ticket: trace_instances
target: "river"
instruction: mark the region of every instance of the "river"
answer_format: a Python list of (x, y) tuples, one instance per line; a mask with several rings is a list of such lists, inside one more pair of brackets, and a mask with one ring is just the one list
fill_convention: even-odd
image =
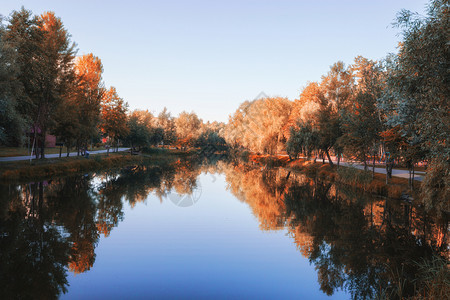
[(118, 170), (58, 178), (28, 183), (0, 185), (0, 285), (2, 298), (83, 299), (187, 298), (194, 299), (246, 298), (259, 299), (331, 299), (337, 299), (411, 296), (421, 290), (417, 283), (420, 266), (416, 263), (433, 260), (437, 256), (448, 258), (448, 222), (427, 215), (408, 203), (376, 198), (280, 168), (270, 169), (240, 162), (213, 162), (179, 161), (171, 166), (133, 166)]

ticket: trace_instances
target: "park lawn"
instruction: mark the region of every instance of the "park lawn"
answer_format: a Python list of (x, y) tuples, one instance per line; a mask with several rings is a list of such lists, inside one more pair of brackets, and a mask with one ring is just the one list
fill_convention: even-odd
[[(5, 157), (24, 156), (29, 156), (28, 148), (18, 147), (0, 147), (0, 157)], [(60, 149), (59, 147), (56, 147), (52, 148), (46, 148), (45, 150), (45, 154), (58, 154), (60, 153)], [(100, 147), (91, 147), (93, 148), (88, 151), (102, 150), (106, 149), (102, 146)], [(67, 150), (64, 146), (62, 150), (62, 156)], [(76, 151), (75, 149), (71, 149), (71, 152)]]

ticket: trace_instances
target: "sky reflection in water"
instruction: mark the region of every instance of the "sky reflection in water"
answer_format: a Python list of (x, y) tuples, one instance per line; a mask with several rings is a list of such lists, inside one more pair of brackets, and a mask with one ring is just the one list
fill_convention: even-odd
[[(201, 197), (195, 205), (188, 207), (178, 207), (170, 201), (161, 202), (156, 196), (149, 196), (145, 203), (139, 203), (133, 209), (127, 204), (124, 209), (125, 220), (106, 238), (102, 237), (96, 249), (97, 257), (94, 267), (86, 273), (75, 275), (69, 274), (69, 292), (64, 298), (93, 297), (110, 297), (125, 298), (151, 295), (155, 297), (206, 298), (214, 297), (295, 298), (314, 299), (329, 298), (319, 290), (316, 271), (298, 251), (286, 230), (272, 231), (261, 231), (257, 219), (246, 204), (239, 201), (226, 190), (226, 183), (224, 175), (201, 174), (199, 178), (202, 189)], [(333, 298), (342, 299), (349, 298), (342, 293), (336, 293)]]

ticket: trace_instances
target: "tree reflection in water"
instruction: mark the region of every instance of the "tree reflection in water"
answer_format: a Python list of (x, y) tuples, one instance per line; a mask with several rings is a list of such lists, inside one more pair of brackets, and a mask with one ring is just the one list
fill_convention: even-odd
[[(239, 165), (228, 165), (224, 170), (230, 190), (237, 198), (248, 203), (255, 215), (259, 219), (262, 229), (269, 230), (287, 229), (302, 255), (308, 258), (318, 271), (318, 280), (322, 291), (329, 295), (340, 289), (348, 291), (353, 298), (362, 299), (385, 298), (403, 298), (425, 293), (425, 284), (420, 276), (418, 262), (433, 259), (433, 255), (439, 255), (448, 260), (448, 221), (434, 219), (407, 203), (399, 201), (375, 199), (366, 195), (356, 194), (350, 190), (332, 184), (311, 179), (303, 175), (292, 175), (287, 171), (282, 169), (261, 171), (255, 168), (244, 168)], [(448, 282), (448, 269), (446, 273)], [(447, 285), (446, 292), (450, 289)]]
[(86, 272), (95, 264), (95, 250), (101, 233), (107, 237), (123, 218), (123, 201), (127, 202), (132, 206), (146, 199), (151, 192), (162, 200), (173, 187), (179, 193), (188, 193), (193, 191), (200, 169), (187, 162), (179, 162), (175, 165), (166, 167), (134, 166), (117, 171), (91, 175), (85, 175), (61, 178), (52, 181), (14, 185), (0, 185), (0, 298), (33, 298), (52, 299), (67, 291), (67, 270), (76, 273)]
[(0, 277), (2, 298), (55, 298), (67, 290), (67, 270), (76, 273), (86, 272), (95, 264), (95, 248), (101, 235), (108, 237), (110, 233), (123, 219), (123, 206), (125, 201), (132, 206), (147, 199), (150, 194), (155, 194), (162, 202), (172, 190), (180, 194), (191, 194), (196, 187), (198, 174), (204, 172), (225, 174), (228, 190), (241, 201), (247, 203), (259, 221), (262, 230), (288, 230), (298, 249), (317, 269), (320, 286), (323, 292), (329, 295), (340, 289), (346, 289), (354, 298), (397, 297), (408, 297), (421, 290), (417, 262), (437, 254), (448, 258), (448, 223), (427, 216), (407, 203), (374, 199), (365, 195), (356, 195), (352, 191), (281, 169), (265, 169), (249, 164), (217, 162), (203, 164), (192, 161), (179, 162), (170, 166), (152, 166), (140, 165), (99, 174), (61, 178), (52, 181), (15, 185), (0, 185)]
[[(14, 299), (18, 298), (25, 299), (52, 299), (62, 292), (66, 291), (67, 280), (65, 267), (68, 261), (70, 248), (59, 227), (53, 220), (54, 216), (52, 209), (48, 204), (44, 196), (47, 182), (40, 182), (27, 185), (10, 187), (2, 185), (0, 192), (1, 196), (0, 243), (0, 272), (1, 298), (6, 299)], [(14, 200), (9, 201), (5, 194)]]

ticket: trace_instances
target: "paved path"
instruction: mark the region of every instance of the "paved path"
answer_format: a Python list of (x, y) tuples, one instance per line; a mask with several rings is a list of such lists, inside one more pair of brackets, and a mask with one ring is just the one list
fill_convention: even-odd
[[(17, 161), (30, 160), (30, 156), (16, 156), (14, 157), (0, 157), (0, 162), (6, 162)], [(89, 155), (93, 155), (107, 152), (107, 150), (98, 150), (94, 151), (89, 151)], [(57, 154), (46, 154), (45, 157), (48, 158), (59, 158), (59, 153)], [(74, 157), (72, 156), (77, 156), (77, 152), (71, 152), (70, 151), (69, 156)], [(125, 151), (129, 150), (129, 148), (119, 148), (119, 151)], [(63, 152), (61, 157), (67, 157), (67, 153)], [(33, 155), (32, 159), (36, 159), (35, 155), (34, 157)], [(110, 148), (110, 153), (112, 153), (112, 151)]]
[[(392, 176), (404, 178), (409, 179), (409, 171), (407, 170), (393, 169), (392, 172)], [(340, 165), (354, 167), (359, 169), (364, 170), (364, 166), (359, 164), (354, 163), (340, 162)], [(422, 181), (425, 174), (425, 172), (421, 171), (415, 171), (414, 181), (415, 180)], [(377, 173), (386, 174), (386, 170), (385, 168), (375, 167), (375, 172)], [(372, 172), (372, 166), (368, 166), (368, 170)]]

